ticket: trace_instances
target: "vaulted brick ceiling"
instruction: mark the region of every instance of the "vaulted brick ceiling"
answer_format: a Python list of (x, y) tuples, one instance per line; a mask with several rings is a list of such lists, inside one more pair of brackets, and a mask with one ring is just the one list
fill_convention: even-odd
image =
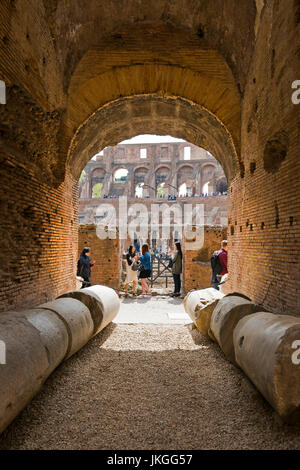
[[(25, 89), (45, 112), (59, 111), (61, 120), (57, 135), (59, 142), (59, 159), (56, 171), (51, 165), (57, 176), (62, 175), (67, 156), (73, 149), (70, 144), (74, 136), (79, 137), (78, 130), (92, 122), (95, 113), (120, 99), (146, 96), (169, 99), (170, 120), (167, 125), (167, 117), (159, 126), (159, 121), (149, 124), (151, 116), (139, 107), (144, 126), (140, 122), (136, 132), (170, 133), (168, 126), (180, 137), (188, 139), (194, 143), (200, 143), (196, 133), (206, 135), (206, 142), (212, 152), (211, 142), (217, 140), (219, 149), (216, 156), (221, 161), (229, 178), (233, 177), (237, 168), (236, 161), (240, 156), (241, 109), (240, 104), (246, 81), (255, 39), (256, 6), (254, 0), (239, 2), (232, 0), (208, 2), (203, 0), (150, 0), (143, 2), (136, 0), (114, 0), (102, 2), (95, 0), (70, 0), (66, 2), (54, 0), (3, 0), (0, 7), (1, 33), (6, 42), (0, 52), (0, 58), (6, 72), (5, 80)], [(192, 107), (196, 105), (203, 110), (201, 123), (187, 125), (188, 117), (181, 116), (177, 124), (171, 125), (171, 119), (180, 107), (183, 114), (189, 108), (176, 105), (176, 99), (184, 99)], [(114, 121), (106, 122), (107, 135), (120, 135), (125, 138), (133, 135), (132, 125), (124, 120), (124, 115), (115, 115)], [(74, 175), (78, 176), (79, 169), (86, 161), (82, 159), (77, 162), (69, 160)], [(103, 125), (88, 133), (93, 141), (97, 133), (103, 133)], [(214, 136), (216, 127), (222, 128), (224, 140)], [(104, 139), (105, 144), (117, 143), (115, 136), (110, 142), (108, 138)], [(213, 121), (213, 115), (216, 123), (208, 131), (207, 126)], [(140, 100), (131, 100), (132, 106)], [(123, 122), (123, 131), (117, 130)]]

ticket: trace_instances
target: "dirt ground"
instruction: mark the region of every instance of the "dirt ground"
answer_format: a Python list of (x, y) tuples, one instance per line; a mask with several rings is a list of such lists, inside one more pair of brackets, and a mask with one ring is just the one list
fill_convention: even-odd
[(185, 325), (149, 324), (120, 324), (112, 323), (80, 351), (57, 369), (47, 381), (41, 391), (0, 438), (0, 449), (203, 449), (300, 449), (300, 425), (290, 426), (281, 423), (277, 415), (241, 371), (227, 361), (218, 346)]

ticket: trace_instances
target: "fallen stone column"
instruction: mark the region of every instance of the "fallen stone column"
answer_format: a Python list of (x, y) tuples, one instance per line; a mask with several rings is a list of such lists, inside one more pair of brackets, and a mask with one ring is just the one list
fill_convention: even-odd
[(300, 318), (282, 315), (277, 315), (265, 312), (244, 317), (236, 326), (233, 337), (236, 361), (262, 394), (275, 409), (284, 420), (294, 422), (300, 419)]
[[(84, 298), (85, 302), (80, 301), (67, 295), (65, 297), (22, 312), (12, 312), (0, 313), (0, 433), (5, 429), (28, 403), (40, 389), (43, 383), (55, 368), (64, 360), (68, 358), (86, 344), (91, 337), (103, 329), (119, 312), (120, 301), (114, 290), (103, 286), (94, 286), (87, 289), (88, 293), (81, 294), (81, 289), (79, 297)], [(87, 299), (94, 299), (87, 307)], [(73, 292), (74, 298), (77, 292)], [(96, 325), (94, 319), (98, 320)]]
[(66, 297), (76, 299), (83, 303), (91, 312), (94, 324), (94, 330), (93, 335), (97, 334), (115, 318), (119, 311), (120, 305), (119, 297), (113, 289), (102, 285), (96, 285), (76, 291), (72, 291), (62, 295), (60, 298), (64, 298)]
[(188, 293), (184, 300), (184, 307), (186, 312), (190, 317), (197, 327), (202, 334), (207, 335), (209, 334), (210, 323), (212, 314), (214, 309), (218, 303), (224, 296), (221, 292), (213, 288), (201, 289), (203, 290), (192, 291)]
[(240, 297), (250, 301), (250, 302), (252, 301), (249, 297), (244, 294), (237, 292), (231, 292), (233, 293), (229, 293), (225, 295), (225, 297), (229, 297), (234, 296)]
[(0, 433), (5, 429), (37, 393), (48, 376), (51, 366), (47, 350), (43, 343), (40, 333), (28, 320), (24, 314), (14, 312), (0, 313), (0, 340), (5, 347), (5, 363), (0, 363)]
[(229, 295), (224, 297), (219, 301), (214, 310), (211, 317), (210, 327), (213, 334), (227, 359), (236, 365), (233, 341), (233, 332), (238, 322), (245, 316), (265, 310), (262, 306), (255, 304), (248, 300), (240, 296), (233, 296)]
[(40, 308), (28, 310), (23, 312), (22, 313), (31, 325), (39, 332), (42, 343), (47, 353), (48, 361), (48, 368), (46, 374), (46, 376), (50, 375), (57, 366), (63, 361), (67, 354), (70, 340), (66, 326), (62, 320), (57, 315), (57, 314), (51, 311)]
[[(85, 345), (93, 335), (94, 325), (90, 311), (84, 304), (73, 298), (61, 298), (39, 306), (39, 308), (54, 313), (63, 324), (68, 336), (68, 345), (67, 350), (63, 359), (67, 359), (70, 357)], [(37, 316), (34, 325), (36, 328), (40, 329), (40, 322), (37, 322), (38, 318)], [(48, 335), (49, 331), (42, 330), (44, 335)], [(54, 335), (52, 335), (52, 339), (54, 339)]]

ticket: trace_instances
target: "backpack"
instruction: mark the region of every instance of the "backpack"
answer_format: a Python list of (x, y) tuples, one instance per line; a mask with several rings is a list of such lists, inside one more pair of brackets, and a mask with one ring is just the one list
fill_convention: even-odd
[(221, 264), (219, 256), (220, 252), (218, 251), (216, 252), (214, 252), (210, 259), (211, 265), (212, 270), (214, 275), (219, 275), (222, 271), (223, 267)]

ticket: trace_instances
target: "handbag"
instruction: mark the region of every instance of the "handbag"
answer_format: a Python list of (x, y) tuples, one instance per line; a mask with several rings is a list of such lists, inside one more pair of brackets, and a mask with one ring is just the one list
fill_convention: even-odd
[(140, 268), (140, 263), (139, 263), (135, 261), (133, 262), (131, 267), (132, 271), (138, 271)]

